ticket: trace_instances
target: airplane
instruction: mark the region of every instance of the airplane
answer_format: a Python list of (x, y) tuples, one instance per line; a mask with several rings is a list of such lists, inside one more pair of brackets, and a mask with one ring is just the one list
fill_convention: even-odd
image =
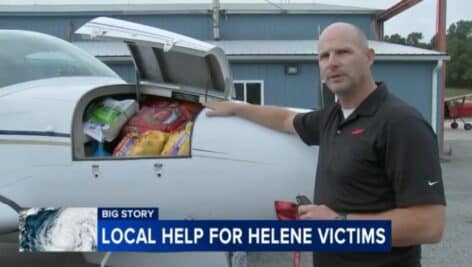
[(472, 93), (466, 94), (446, 98), (444, 102), (445, 108), (445, 118), (453, 120), (450, 125), (452, 129), (457, 129), (458, 127), (457, 119), (461, 120), (464, 124), (463, 128), (467, 131), (472, 130), (472, 124), (464, 120), (465, 117), (472, 117), (472, 100)]
[[(293, 200), (300, 194), (311, 196), (313, 192), (318, 148), (305, 146), (297, 136), (274, 131), (237, 117), (207, 117), (202, 103), (211, 100), (230, 100), (233, 88), (230, 66), (221, 48), (192, 38), (153, 27), (105, 17), (99, 17), (88, 22), (75, 32), (91, 38), (124, 42), (131, 52), (136, 69), (136, 84), (128, 84), (102, 62), (66, 41), (40, 33), (15, 30), (0, 30), (0, 153), (2, 163), (0, 169), (0, 235), (18, 231), (18, 211), (31, 207), (159, 207), (159, 219), (209, 220), (216, 219), (276, 219), (274, 200)], [(91, 109), (108, 97), (118, 100), (131, 99), (137, 102), (137, 110), (143, 109), (148, 99), (162, 99), (179, 103), (190, 102), (199, 107), (198, 112), (191, 120), (189, 154), (169, 156), (153, 155), (117, 155), (90, 153), (90, 144), (96, 141), (84, 132), (87, 117)], [(84, 253), (85, 259), (91, 263), (126, 266), (177, 266), (187, 264), (202, 266), (243, 266), (245, 256), (237, 253)], [(302, 113), (309, 110), (293, 109)], [(119, 142), (110, 142), (105, 148)]]

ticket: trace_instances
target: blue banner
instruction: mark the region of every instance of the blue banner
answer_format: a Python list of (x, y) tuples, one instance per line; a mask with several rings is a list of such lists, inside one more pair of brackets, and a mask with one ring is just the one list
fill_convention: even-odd
[(99, 214), (97, 231), (98, 251), (144, 251), (167, 252), (190, 251), (333, 251), (372, 251), (389, 251), (391, 247), (391, 221), (356, 221), (348, 220), (306, 221), (234, 220), (221, 221), (217, 220), (193, 221), (167, 220), (158, 220), (150, 216), (150, 211), (141, 211), (140, 218), (128, 219), (103, 217)]

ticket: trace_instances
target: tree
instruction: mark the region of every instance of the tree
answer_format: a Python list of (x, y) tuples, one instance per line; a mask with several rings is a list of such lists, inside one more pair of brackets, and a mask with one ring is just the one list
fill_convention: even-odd
[(435, 34), (431, 39), (429, 44), (431, 48), (431, 49), (435, 49), (436, 48), (436, 44), (437, 34)]
[(423, 38), (423, 34), (419, 32), (412, 32), (410, 33), (409, 33), (406, 39), (406, 44), (409, 45), (414, 46), (418, 46), (418, 43), (419, 45), (421, 39)]
[[(447, 31), (446, 40), (447, 38), (447, 52), (451, 59), (447, 63), (446, 83), (448, 87), (459, 87), (472, 89), (472, 21), (466, 21), (462, 20), (450, 25)], [(384, 41), (393, 43), (413, 46), (428, 49), (432, 49), (435, 47), (436, 35), (428, 42), (422, 43), (423, 34), (419, 32), (411, 32), (405, 38), (398, 34), (394, 34), (390, 36), (386, 35)]]
[(450, 60), (447, 64), (446, 82), (448, 86), (459, 87), (472, 88), (472, 21), (464, 21), (462, 20), (450, 25), (447, 32), (447, 50)]
[(384, 37), (384, 41), (403, 45), (408, 45), (427, 49), (431, 49), (433, 46), (429, 43), (424, 43), (420, 41), (423, 39), (423, 34), (419, 32), (412, 32), (408, 34), (406, 38), (403, 37), (397, 33), (390, 36), (387, 35)]
[(405, 45), (406, 44), (406, 40), (400, 35), (396, 33), (390, 36), (386, 35), (384, 38), (385, 41), (388, 42), (392, 43), (401, 44)]

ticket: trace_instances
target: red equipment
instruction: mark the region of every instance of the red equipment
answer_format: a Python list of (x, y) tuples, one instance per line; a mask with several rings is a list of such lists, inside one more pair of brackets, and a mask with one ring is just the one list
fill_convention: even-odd
[(461, 120), (464, 124), (464, 130), (472, 130), (472, 124), (465, 121), (463, 118), (468, 117), (472, 117), (472, 101), (467, 101), (472, 99), (472, 93), (468, 94), (452, 97), (446, 98), (444, 103), (445, 105), (445, 118), (454, 120), (451, 124), (451, 129), (457, 129), (458, 127), (457, 119)]

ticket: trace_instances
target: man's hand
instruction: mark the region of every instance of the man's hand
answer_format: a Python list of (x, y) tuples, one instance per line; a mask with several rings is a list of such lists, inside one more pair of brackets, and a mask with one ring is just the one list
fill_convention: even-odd
[(306, 220), (331, 220), (335, 219), (338, 215), (337, 213), (328, 207), (324, 205), (315, 205), (309, 204), (311, 205), (301, 205), (298, 207), (298, 211), (299, 219)]
[(222, 102), (213, 101), (204, 103), (203, 102), (203, 106), (212, 110), (208, 111), (207, 111), (206, 115), (209, 116), (230, 116), (235, 115), (235, 109), (237, 105), (241, 105), (242, 104), (238, 104), (229, 102)]

